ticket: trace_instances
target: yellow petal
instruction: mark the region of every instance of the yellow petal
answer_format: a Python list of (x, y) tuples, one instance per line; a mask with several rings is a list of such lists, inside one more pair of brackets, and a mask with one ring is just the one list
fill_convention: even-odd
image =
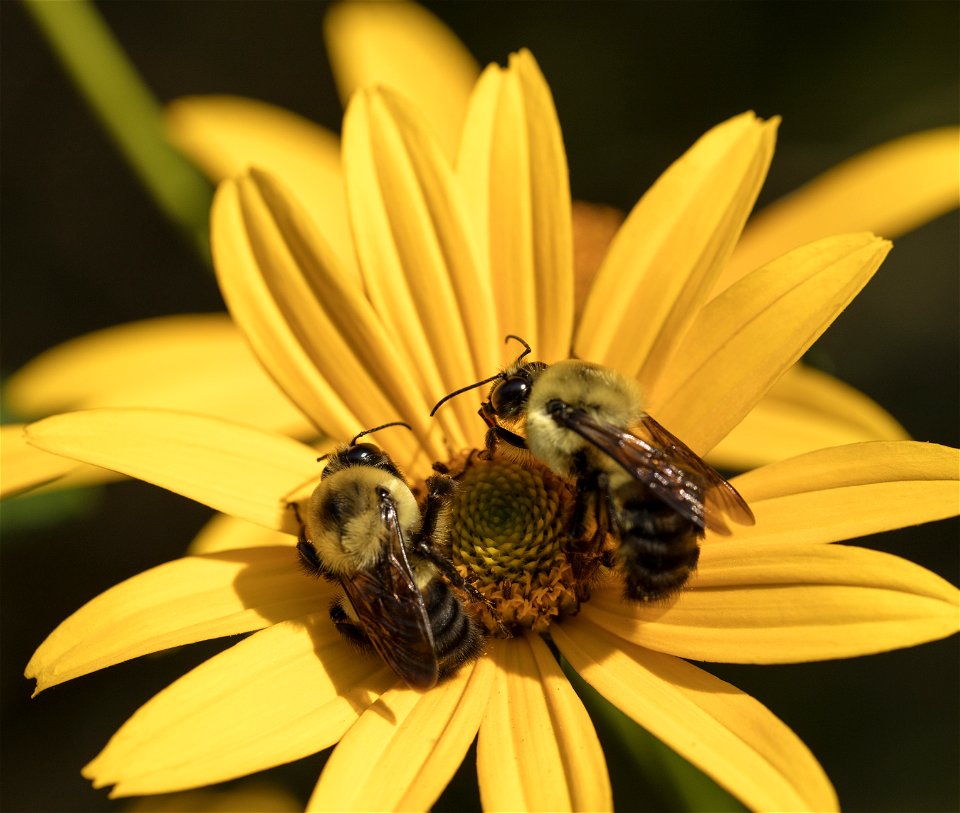
[(566, 159), (556, 113), (550, 91), (532, 55), (525, 49), (511, 56), (507, 70), (491, 64), (478, 82), (464, 129), (457, 166), (477, 239), (482, 264), (493, 282), (499, 318), (498, 333), (520, 335), (536, 349), (537, 358), (549, 362), (569, 357), (573, 312), (573, 268), (571, 206)]
[(676, 601), (669, 606), (652, 606), (623, 600), (615, 585), (596, 591), (582, 615), (624, 639), (655, 650), (697, 660), (745, 663), (794, 663), (872, 654), (947, 637), (958, 630), (958, 590), (923, 567), (892, 555), (855, 547), (783, 543), (734, 541), (703, 546), (698, 571)]
[(786, 542), (833, 542), (951, 517), (960, 513), (960, 451), (935, 444), (904, 441), (876, 441), (820, 450), (764, 467), (734, 478), (733, 483), (751, 506), (757, 521), (753, 527), (736, 527), (735, 539)]
[(288, 186), (328, 237), (345, 271), (359, 284), (359, 274), (354, 264), (340, 160), (340, 143), (335, 134), (289, 111), (252, 99), (228, 96), (196, 96), (175, 100), (165, 110), (165, 124), (169, 138), (215, 181), (231, 178), (255, 167), (268, 171)]
[(302, 414), (288, 401), (259, 365), (238, 329), (225, 314), (191, 314), (144, 320), (102, 330), (74, 339), (43, 353), (10, 378), (5, 390), (10, 407), (19, 414), (40, 417), (60, 411), (112, 406), (157, 408), (198, 412), (292, 435), (308, 436), (316, 432)]
[[(296, 545), (297, 537), (287, 532), (272, 529), (224, 514), (217, 514), (203, 527), (187, 549), (187, 555), (199, 555), (224, 551), (277, 545), (290, 547)], [(291, 501), (300, 502), (307, 499), (315, 486), (315, 481), (311, 480), (303, 489), (290, 496)], [(335, 448), (332, 444), (322, 445), (317, 449), (318, 455), (328, 453)]]
[[(308, 351), (291, 330), (263, 278), (262, 266), (271, 263), (281, 263), (287, 255), (274, 239), (271, 253), (255, 250), (261, 241), (252, 242), (253, 236), (271, 228), (271, 217), (263, 204), (248, 215), (246, 211), (256, 204), (255, 186), (247, 193), (245, 202), (239, 181), (228, 181), (220, 185), (215, 198), (211, 218), (211, 230), (214, 259), (222, 292), (233, 317), (264, 366), (293, 401), (328, 434), (341, 438), (351, 437), (361, 423), (331, 385), (319, 373)], [(249, 179), (242, 182), (249, 188), (254, 183)]]
[(786, 197), (767, 207), (750, 221), (737, 248), (716, 286), (716, 290), (722, 290), (750, 271), (793, 248), (829, 234), (865, 230), (893, 238), (957, 207), (960, 197), (960, 130), (954, 126), (909, 135), (883, 144), (838, 165)]
[[(123, 474), (93, 465), (80, 464), (58, 455), (49, 454), (27, 444), (23, 438), (24, 448), (30, 450), (30, 458), (12, 450), (13, 458), (27, 461), (24, 468), (20, 468), (20, 463), (12, 463), (9, 471), (4, 469), (0, 486), (0, 499), (27, 493), (32, 496), (58, 491), (83, 488), (119, 481), (125, 479)], [(33, 455), (43, 455), (51, 460), (60, 460), (62, 466), (69, 469), (58, 468), (58, 464), (51, 462), (40, 463)], [(52, 471), (66, 471), (61, 475), (50, 480), (49, 476)], [(6, 455), (0, 455), (0, 465), (6, 465)]]
[(260, 629), (275, 622), (320, 610), (330, 603), (331, 587), (306, 576), (299, 570), (296, 553), (286, 546), (254, 549), (185, 558), (161, 565), (125, 581), (93, 599), (59, 625), (40, 646), (26, 668), (26, 677), (37, 679), (37, 692), (87, 673), (149, 653), (198, 641)]
[(465, 666), (451, 679), (422, 694), (407, 687), (390, 689), (366, 710), (344, 736), (328, 761), (307, 807), (309, 811), (361, 811), (428, 810), (436, 800), (462, 761), (475, 736), (489, 696), (494, 670), (490, 659), (482, 658), (473, 664)]
[(36, 449), (27, 443), (24, 434), (25, 424), (8, 424), (0, 427), (0, 497), (4, 498), (53, 481), (71, 472), (84, 467), (74, 461)]
[(498, 667), (496, 681), (489, 706), (481, 727), (478, 743), (478, 771), (483, 810), (537, 811), (542, 810), (598, 811), (614, 809), (604, 756), (592, 723), (583, 705), (546, 645), (539, 637), (525, 636), (512, 640), (491, 642), (491, 654)]
[(732, 250), (762, 184), (773, 153), (777, 120), (762, 122), (748, 112), (711, 129), (660, 177), (634, 208), (612, 244), (588, 298), (575, 341), (576, 356), (614, 367), (637, 377), (648, 388), (671, 357), (691, 319), (707, 297)]
[[(479, 272), (458, 189), (451, 169), (410, 106), (386, 91), (357, 93), (344, 120), (344, 163), (348, 181), (348, 197), (361, 268), (375, 308), (415, 364), (414, 382), (434, 400), (497, 369), (501, 337), (497, 337), (491, 281)], [(448, 427), (449, 443), (460, 449), (469, 436), (478, 441), (482, 428), (471, 399), (456, 399), (438, 415), (444, 421), (457, 414), (468, 435), (454, 435), (455, 426)]]
[[(413, 368), (396, 346), (359, 288), (343, 278), (335, 259), (302, 210), (269, 175), (257, 171), (220, 187), (214, 210), (214, 255), (221, 287), (231, 311), (265, 365), (291, 397), (333, 438), (347, 439), (363, 429), (400, 419), (410, 422), (424, 447), (432, 441), (435, 458), (443, 450), (438, 433), (428, 418), (430, 405), (411, 383)], [(387, 449), (409, 464), (417, 447), (415, 436), (399, 430), (384, 436)]]
[(100, 409), (54, 416), (26, 427), (28, 442), (37, 448), (126, 474), (194, 499), (219, 511), (269, 527), (298, 533), (295, 521), (284, 498), (320, 475), (316, 452), (298, 441), (212, 418), (181, 413), (134, 409)]
[(470, 93), (479, 71), (476, 62), (452, 32), (432, 14), (417, 4), (409, 2), (374, 3), (362, 2), (344, 2), (332, 7), (325, 20), (325, 41), (344, 108), (355, 90), (376, 85), (390, 86), (415, 103), (428, 122), (446, 156), (451, 160), (455, 154)]
[(867, 234), (830, 237), (793, 251), (743, 279), (710, 302), (698, 314), (681, 344), (672, 363), (650, 395), (652, 415), (701, 455), (707, 452), (730, 431), (836, 318), (876, 271), (891, 246), (888, 242)]
[(146, 703), (123, 725), (100, 754), (82, 772), (98, 787), (115, 784), (111, 797), (169, 792), (227, 780), (310, 755), (335, 743), (363, 710), (395, 680), (376, 657), (361, 656), (337, 634), (325, 612), (277, 624), (253, 635), (193, 670)]
[(734, 429), (710, 451), (709, 460), (713, 465), (734, 470), (749, 469), (819, 449), (873, 440), (906, 440), (909, 436), (900, 424), (888, 413), (863, 393), (823, 372), (797, 363), (785, 373)]
[(287, 533), (271, 529), (223, 514), (218, 514), (204, 526), (189, 546), (187, 553), (194, 556), (231, 550), (254, 548), (277, 545), (291, 547), (297, 543), (296, 537)]
[(578, 673), (607, 699), (754, 810), (791, 811), (825, 811), (838, 809), (836, 795), (821, 767), (795, 734), (759, 702), (727, 683), (679, 659), (625, 643), (581, 617), (552, 627), (553, 640)]

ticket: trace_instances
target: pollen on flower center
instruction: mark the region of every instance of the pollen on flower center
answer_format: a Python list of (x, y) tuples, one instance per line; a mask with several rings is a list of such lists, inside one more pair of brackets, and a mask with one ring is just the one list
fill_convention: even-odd
[(474, 451), (446, 466), (458, 484), (448, 518), (448, 556), (466, 580), (490, 601), (490, 607), (475, 601), (474, 611), (492, 634), (500, 635), (526, 628), (543, 632), (554, 619), (577, 612), (577, 580), (565, 553), (574, 498), (570, 486), (536, 461), (519, 462)]

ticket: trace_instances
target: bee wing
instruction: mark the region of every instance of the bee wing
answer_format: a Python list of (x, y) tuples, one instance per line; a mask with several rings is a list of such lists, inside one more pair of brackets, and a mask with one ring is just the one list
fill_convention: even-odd
[(644, 416), (638, 425), (627, 430), (594, 420), (583, 410), (566, 409), (553, 414), (554, 419), (578, 434), (613, 460), (639, 482), (648, 488), (651, 494), (700, 527), (725, 535), (731, 533), (723, 520), (724, 514), (741, 524), (753, 525), (754, 517), (747, 504), (731, 485), (682, 442), (649, 416)]
[(438, 661), (429, 616), (409, 563), (393, 500), (383, 495), (380, 507), (382, 524), (381, 555), (372, 569), (359, 571), (351, 578), (341, 580), (345, 593), (373, 647), (388, 665), (411, 687), (422, 690), (430, 689), (438, 680)]
[(749, 506), (736, 489), (723, 477), (685, 444), (649, 415), (645, 415), (638, 428), (648, 434), (654, 445), (662, 448), (666, 457), (678, 461), (686, 471), (702, 479), (705, 485), (705, 514), (708, 528), (725, 535), (730, 532), (721, 518), (725, 515), (740, 525), (751, 526), (755, 524), (755, 518)]

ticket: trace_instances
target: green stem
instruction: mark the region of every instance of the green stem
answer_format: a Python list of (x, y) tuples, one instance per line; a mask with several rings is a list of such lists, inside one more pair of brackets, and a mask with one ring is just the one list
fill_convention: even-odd
[(212, 193), (211, 186), (195, 168), (165, 140), (161, 107), (110, 32), (94, 5), (86, 0), (55, 2), (51, 0), (23, 0), (24, 5), (46, 38), (77, 88), (98, 117), (163, 213), (182, 230), (209, 265), (210, 259), (208, 216)]

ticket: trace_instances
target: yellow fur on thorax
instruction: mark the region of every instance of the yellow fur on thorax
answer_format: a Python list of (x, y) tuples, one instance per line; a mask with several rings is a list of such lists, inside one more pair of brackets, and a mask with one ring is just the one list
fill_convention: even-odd
[[(372, 566), (381, 553), (384, 535), (384, 530), (381, 518), (378, 488), (386, 489), (396, 508), (399, 525), (406, 540), (419, 529), (421, 518), (417, 503), (409, 489), (402, 481), (382, 470), (367, 465), (341, 469), (323, 480), (311, 498), (306, 518), (308, 536), (326, 567), (336, 575), (347, 576)], [(335, 493), (348, 508), (337, 522), (323, 508)]]
[(547, 412), (547, 405), (550, 401), (559, 400), (574, 408), (584, 410), (597, 421), (626, 429), (638, 422), (643, 415), (641, 392), (636, 382), (611, 369), (579, 360), (570, 359), (555, 363), (542, 372), (535, 382), (528, 402), (524, 429), (530, 451), (559, 475), (570, 476), (573, 472), (573, 456), (584, 450), (594, 467), (603, 470), (617, 466), (608, 456), (599, 453), (581, 437), (572, 431), (557, 424)]

